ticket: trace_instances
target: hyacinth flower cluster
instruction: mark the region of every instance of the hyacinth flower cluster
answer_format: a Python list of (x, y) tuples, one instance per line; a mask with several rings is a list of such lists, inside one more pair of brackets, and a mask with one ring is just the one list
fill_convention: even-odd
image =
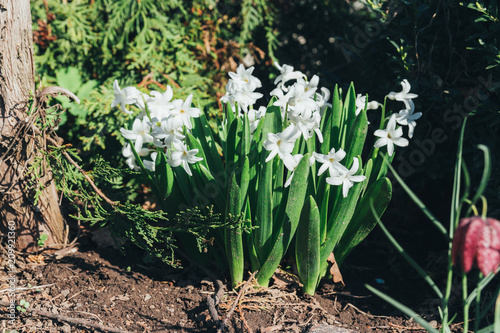
[[(135, 105), (139, 112), (130, 127), (120, 130), (127, 142), (122, 151), (130, 168), (142, 170), (163, 207), (172, 210), (195, 206), (202, 208), (212, 206), (232, 228), (214, 231), (215, 245), (211, 251), (222, 251), (226, 258), (232, 283), (236, 287), (243, 279), (245, 263), (249, 263), (260, 285), (267, 286), (291, 243), (295, 241), (295, 260), (305, 293), (313, 294), (322, 277), (326, 275), (332, 251), (339, 265), (360, 241), (366, 237), (376, 224), (370, 209), (370, 202), (375, 202), (378, 215), (382, 214), (390, 201), (392, 190), (385, 161), (391, 162), (395, 154), (395, 146), (403, 147), (409, 144), (403, 136), (403, 126), (408, 126), (408, 137), (412, 133), (420, 113), (415, 113), (413, 100), (417, 96), (409, 92), (409, 83), (402, 81), (403, 91), (389, 93), (386, 97), (404, 103), (404, 110), (385, 117), (385, 105), (356, 95), (352, 83), (344, 96), (338, 86), (332, 91), (320, 86), (316, 75), (309, 79), (291, 66), (276, 64), (277, 73), (268, 106), (259, 105), (264, 96), (258, 91), (262, 84), (253, 74), (254, 67), (244, 68), (242, 64), (230, 76), (222, 101), (224, 105), (223, 116), (215, 128), (210, 125), (204, 111), (192, 106), (191, 96), (184, 100), (174, 99), (170, 86), (162, 93), (154, 91), (147, 95), (132, 87), (121, 88), (115, 81), (115, 99), (112, 104), (131, 114), (126, 105)], [(380, 109), (380, 127), (369, 136), (367, 109)], [(367, 156), (361, 156), (366, 141), (373, 147)], [(384, 148), (388, 156), (379, 152)]]
[(192, 175), (189, 165), (203, 160), (196, 156), (198, 149), (189, 150), (186, 145), (184, 131), (190, 131), (192, 127), (191, 118), (200, 116), (200, 110), (191, 106), (193, 95), (189, 95), (185, 101), (178, 99), (173, 100), (173, 90), (169, 85), (164, 93), (153, 91), (148, 95), (141, 93), (136, 87), (127, 87), (122, 90), (119, 86), (118, 81), (114, 81), (114, 88), (115, 98), (111, 106), (120, 105), (121, 110), (127, 114), (133, 113), (125, 108), (132, 103), (142, 111), (136, 116), (131, 129), (121, 128), (120, 132), (129, 142), (122, 149), (123, 156), (127, 158), (127, 164), (132, 169), (139, 169), (131, 146), (131, 142), (138, 156), (150, 156), (152, 161), (143, 161), (145, 167), (150, 171), (154, 171), (157, 152), (152, 147), (163, 149), (167, 157), (167, 162), (173, 167), (182, 166), (188, 175)]

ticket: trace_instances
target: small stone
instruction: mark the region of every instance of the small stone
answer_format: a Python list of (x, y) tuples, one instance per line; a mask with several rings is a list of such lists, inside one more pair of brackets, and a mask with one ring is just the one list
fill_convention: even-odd
[(152, 298), (152, 296), (148, 294), (147, 294), (145, 295), (144, 296), (144, 301), (147, 301)]
[(330, 325), (320, 324), (316, 324), (318, 325), (314, 325), (305, 332), (308, 333), (354, 333), (355, 331), (348, 329), (338, 327)]
[(438, 324), (436, 320), (433, 320), (429, 322), (430, 326), (434, 328), (437, 328), (438, 326)]
[(61, 291), (61, 293), (63, 297), (67, 297), (69, 295), (70, 291), (69, 289), (64, 289), (66, 290)]

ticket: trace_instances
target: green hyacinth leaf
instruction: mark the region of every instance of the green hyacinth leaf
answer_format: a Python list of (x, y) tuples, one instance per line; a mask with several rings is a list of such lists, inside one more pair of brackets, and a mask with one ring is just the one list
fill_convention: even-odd
[(300, 280), (303, 285), (304, 292), (310, 295), (314, 295), (316, 289), (318, 278), (320, 274), (320, 216), (318, 207), (313, 197), (309, 196), (305, 203), (301, 213), (296, 235), (295, 250), (296, 263)]
[[(212, 129), (207, 120), (204, 112), (202, 112), (198, 118), (193, 118), (195, 124), (193, 128), (193, 134), (200, 142), (202, 146), (206, 156), (207, 162), (209, 166), (208, 169), (215, 173), (218, 172), (223, 172), (224, 168), (215, 137), (215, 134)], [(196, 128), (197, 132), (194, 132)]]
[(259, 228), (255, 230), (255, 233), (254, 243), (260, 262), (264, 261), (268, 254), (273, 233), (273, 174), (273, 161), (265, 162), (265, 155), (261, 153), (261, 166), (258, 180), (257, 199), (254, 219), (255, 225)]
[[(331, 134), (330, 135), (330, 145), (327, 150), (327, 152), (332, 148), (339, 149), (341, 144), (340, 140), (341, 128), (343, 114), (342, 110), (343, 110), (341, 98), (339, 90), (338, 85), (336, 85), (333, 93), (332, 110), (332, 114), (331, 131), (329, 128), (323, 129), (323, 133), (325, 133), (325, 130), (330, 130)], [(324, 141), (324, 145), (325, 143), (328, 141)]]
[(370, 202), (373, 202), (376, 212), (379, 217), (383, 214), (391, 199), (392, 195), (392, 186), (390, 180), (386, 176), (376, 181), (373, 185), (368, 188), (365, 195), (360, 201), (353, 217), (346, 229), (335, 250), (335, 257), (339, 266), (340, 266), (346, 257), (351, 251), (356, 246), (370, 233), (377, 223), (377, 220), (371, 209)]
[(275, 231), (272, 246), (256, 277), (259, 284), (263, 286), (268, 286), (270, 280), (288, 248), (297, 228), (301, 211), (305, 201), (308, 187), (308, 180), (310, 168), (309, 165), (309, 156), (307, 153), (299, 163), (296, 169), (288, 191), (287, 200), (285, 211), (286, 215), (281, 219), (276, 221), (280, 225)]
[(168, 198), (172, 193), (174, 185), (174, 175), (171, 167), (167, 162), (165, 154), (160, 149), (156, 158), (155, 163), (155, 175), (158, 186), (161, 190), (162, 194), (161, 199), (164, 200)]
[(356, 183), (349, 191), (348, 197), (344, 198), (341, 189), (341, 185), (331, 190), (333, 195), (337, 195), (336, 202), (328, 221), (326, 236), (322, 241), (320, 262), (321, 266), (320, 270), (321, 274), (325, 273), (328, 266), (328, 258), (342, 237), (351, 221), (352, 218), (355, 213), (361, 191), (363, 187), (363, 183)]
[(186, 140), (187, 144), (190, 149), (197, 149), (198, 151), (197, 155), (195, 156), (200, 157), (203, 159), (200, 161), (196, 163), (198, 163), (204, 166), (205, 166), (206, 169), (210, 170), (209, 165), (208, 167), (207, 159), (205, 155), (205, 152), (199, 140), (196, 139), (190, 132), (186, 133)]
[(347, 161), (345, 167), (350, 168), (352, 164), (353, 158), (362, 154), (363, 149), (367, 134), (368, 130), (368, 122), (366, 112), (362, 111), (355, 119), (353, 123), (346, 142), (346, 154), (345, 161)]
[[(235, 226), (225, 230), (225, 243), (227, 259), (229, 264), (231, 279), (233, 287), (235, 287), (243, 281), (244, 265), (243, 238), (241, 225)], [(225, 216), (226, 222), (236, 222), (236, 219), (240, 219), (244, 217), (242, 214), (241, 197), (243, 194), (240, 187), (237, 183), (236, 171), (234, 171), (231, 176), (229, 181), (229, 185), (226, 197), (227, 198), (226, 205), (226, 211)]]

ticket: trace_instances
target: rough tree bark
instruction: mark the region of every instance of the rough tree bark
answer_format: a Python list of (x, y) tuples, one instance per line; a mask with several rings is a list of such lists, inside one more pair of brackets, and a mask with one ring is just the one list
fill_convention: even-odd
[[(32, 26), (29, 0), (0, 0), (0, 221), (4, 234), (8, 222), (14, 221), (16, 228), (16, 248), (21, 251), (35, 249), (37, 240), (42, 233), (48, 236), (45, 245), (62, 243), (64, 238), (64, 223), (58, 202), (58, 198), (49, 166), (43, 162), (38, 166), (34, 165), (42, 159), (41, 151), (45, 146), (42, 135), (33, 127), (33, 117), (28, 117), (28, 109), (35, 99), (33, 44)], [(41, 191), (35, 206), (35, 193), (37, 185)]]

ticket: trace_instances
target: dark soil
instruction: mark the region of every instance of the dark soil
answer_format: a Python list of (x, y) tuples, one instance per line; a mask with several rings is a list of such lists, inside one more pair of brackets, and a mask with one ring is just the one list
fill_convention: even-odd
[[(197, 267), (187, 262), (182, 270), (167, 268), (157, 264), (148, 263), (137, 249), (125, 254), (110, 247), (100, 248), (86, 236), (81, 237), (75, 247), (66, 254), (45, 252), (38, 257), (18, 254), (17, 264), (21, 272), (18, 276), (16, 302), (29, 301), (29, 309), (25, 312), (16, 311), (15, 327), (9, 326), (6, 306), (1, 307), (2, 329), (13, 329), (22, 332), (217, 332), (217, 322), (210, 313), (207, 299), (213, 299), (219, 288), (216, 280), (220, 279), (225, 284), (224, 276), (214, 270), (212, 278)], [(277, 274), (273, 285), (268, 290), (252, 285), (243, 292), (232, 314), (228, 314), (237, 297), (237, 292), (224, 290), (223, 297), (215, 308), (221, 323), (227, 316), (226, 327), (229, 332), (342, 332), (336, 328), (342, 327), (358, 332), (424, 332), (417, 324), (377, 297), (369, 293), (363, 284), (368, 283), (397, 298), (413, 308), (429, 321), (437, 319), (435, 310), (439, 304), (431, 298), (428, 290), (405, 263), (401, 261), (386, 242), (378, 242), (376, 233), (351, 255), (352, 260), (341, 268), (346, 286), (343, 290), (331, 282), (325, 281), (314, 297), (302, 294), (292, 275)], [(8, 287), (7, 270), (4, 265), (0, 271), (0, 300), (6, 305)], [(436, 253), (434, 263), (443, 255)], [(107, 243), (100, 238), (97, 242), (101, 245)], [(79, 324), (74, 319), (84, 319)], [(382, 258), (393, 258), (389, 262)]]

